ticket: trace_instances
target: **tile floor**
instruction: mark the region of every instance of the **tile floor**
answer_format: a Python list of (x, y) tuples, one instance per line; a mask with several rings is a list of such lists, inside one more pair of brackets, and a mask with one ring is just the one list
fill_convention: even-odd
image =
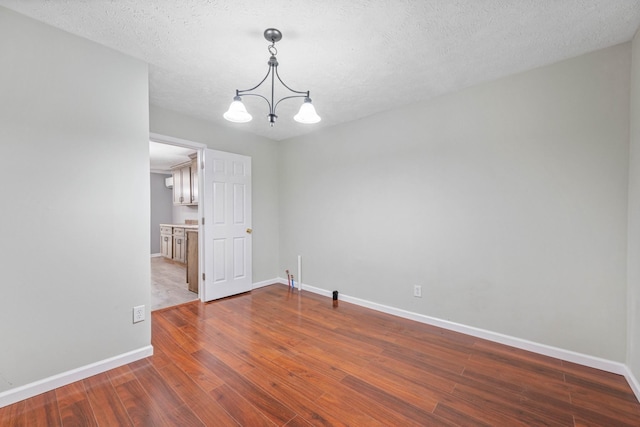
[(188, 290), (186, 280), (186, 265), (172, 261), (162, 257), (151, 257), (151, 310), (155, 310), (184, 303), (198, 298), (198, 294)]

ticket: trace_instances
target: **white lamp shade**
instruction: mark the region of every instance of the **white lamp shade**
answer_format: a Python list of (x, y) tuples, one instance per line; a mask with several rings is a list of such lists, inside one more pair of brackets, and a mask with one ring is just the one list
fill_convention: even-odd
[(310, 99), (306, 98), (299, 111), (294, 117), (294, 120), (300, 123), (307, 124), (312, 124), (317, 123), (321, 121), (321, 117), (317, 115), (316, 111)]
[(223, 116), (226, 120), (237, 123), (244, 123), (248, 122), (252, 120), (252, 116), (248, 113), (244, 105), (241, 100), (241, 98), (237, 96), (231, 104), (227, 112), (225, 112)]

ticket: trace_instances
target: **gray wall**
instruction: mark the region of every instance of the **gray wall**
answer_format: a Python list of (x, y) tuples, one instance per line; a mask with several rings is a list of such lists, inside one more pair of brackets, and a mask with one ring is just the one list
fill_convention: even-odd
[[(192, 118), (164, 109), (150, 106), (150, 132), (205, 144), (212, 149), (245, 155), (252, 157), (252, 184), (253, 252), (253, 283), (278, 277), (278, 210), (277, 143), (261, 137), (239, 131), (241, 125), (231, 123), (226, 127), (220, 127), (208, 122)], [(221, 103), (219, 115), (223, 113), (225, 106)]]
[[(288, 167), (279, 169), (280, 219), (280, 271), (295, 266), (298, 253), (303, 257), (303, 283), (402, 309), (616, 361), (626, 360), (626, 292), (627, 185), (629, 130), (630, 44), (624, 44), (437, 98), (281, 143), (279, 160)], [(422, 298), (412, 297), (413, 284), (423, 285)]]
[(53, 28), (0, 7), (0, 152), (0, 175), (3, 185), (4, 208), (0, 210), (0, 348), (0, 392), (150, 345), (150, 322), (132, 324), (132, 307), (141, 304), (149, 305), (149, 225), (148, 73), (146, 64), (104, 47)]
[(628, 260), (628, 298), (629, 324), (627, 363), (636, 378), (640, 380), (640, 32), (638, 32), (633, 41), (632, 57), (631, 96), (630, 156), (629, 185), (629, 207)]
[(155, 254), (160, 253), (160, 228), (159, 224), (164, 223), (173, 223), (173, 207), (172, 190), (166, 187), (165, 182), (165, 178), (170, 177), (170, 174), (150, 173), (150, 253)]

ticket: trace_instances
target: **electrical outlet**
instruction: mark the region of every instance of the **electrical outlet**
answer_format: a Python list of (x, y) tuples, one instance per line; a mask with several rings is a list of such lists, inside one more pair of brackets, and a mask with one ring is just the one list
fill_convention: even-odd
[(145, 320), (145, 307), (146, 306), (142, 305), (141, 306), (137, 306), (133, 308), (133, 323), (137, 323)]
[(414, 289), (413, 294), (414, 297), (421, 297), (422, 295), (421, 289), (421, 285), (414, 285)]

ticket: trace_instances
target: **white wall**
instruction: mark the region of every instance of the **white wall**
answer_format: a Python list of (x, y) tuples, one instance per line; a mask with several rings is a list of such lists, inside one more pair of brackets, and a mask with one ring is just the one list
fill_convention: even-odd
[[(616, 361), (626, 360), (626, 282), (627, 156), (629, 137), (630, 44), (624, 44), (389, 112), (283, 142), (278, 156), (286, 168), (280, 168), (280, 270), (295, 268), (298, 253), (303, 256), (303, 282), (326, 290), (338, 290), (343, 294), (548, 345)], [(423, 298), (412, 297), (413, 284), (422, 285)]]
[(154, 173), (150, 173), (150, 254), (156, 254), (161, 252), (160, 241), (160, 223), (173, 223), (173, 195), (172, 190), (166, 187), (165, 179), (172, 176), (170, 174)]
[[(150, 132), (205, 144), (212, 149), (245, 155), (252, 157), (252, 182), (253, 256), (253, 283), (278, 278), (278, 216), (277, 143), (242, 131), (241, 125), (230, 123), (228, 127), (220, 127), (208, 122), (188, 117), (159, 107), (150, 106)], [(224, 113), (224, 102), (220, 114)]]
[(198, 220), (198, 206), (178, 205), (173, 205), (173, 200), (171, 200), (172, 210), (172, 223), (177, 224), (184, 224), (186, 220)]
[(150, 322), (132, 324), (132, 307), (141, 304), (150, 305), (149, 255), (148, 74), (146, 64), (96, 44), (45, 25), (0, 7), (0, 178), (3, 185), (3, 207), (0, 212), (0, 392), (5, 391), (150, 345)]
[(633, 40), (632, 46), (631, 93), (630, 153), (629, 160), (630, 167), (629, 174), (629, 216), (628, 249), (628, 296), (629, 322), (627, 364), (633, 373), (636, 379), (640, 379), (640, 32), (638, 32)]

